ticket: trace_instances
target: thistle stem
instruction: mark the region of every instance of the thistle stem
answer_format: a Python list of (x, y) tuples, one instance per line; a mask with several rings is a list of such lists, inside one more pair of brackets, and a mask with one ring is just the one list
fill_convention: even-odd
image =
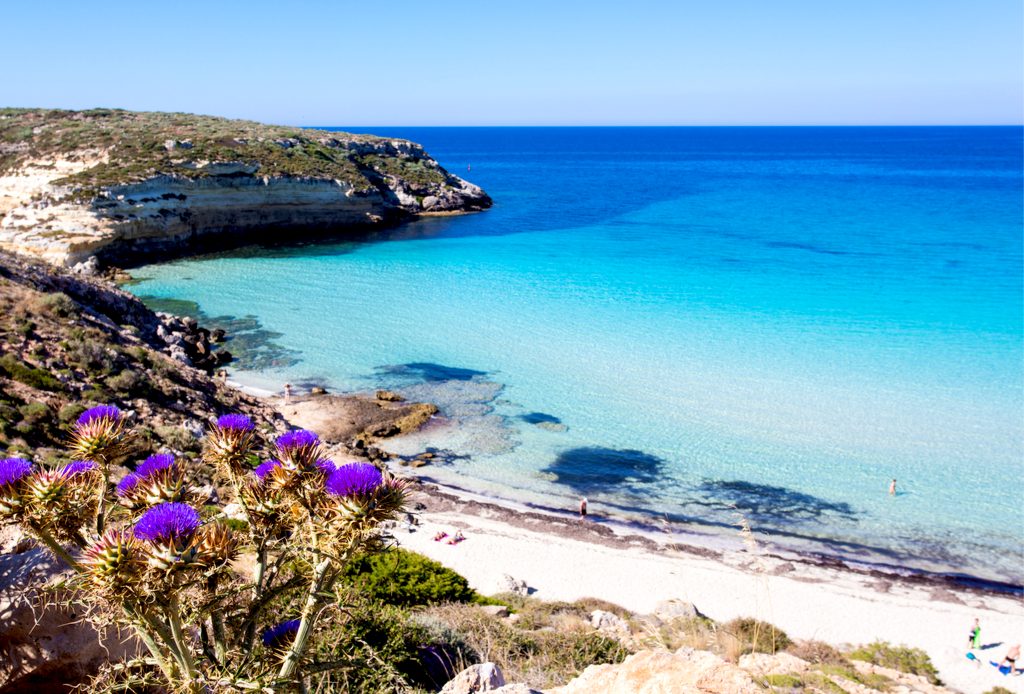
[(180, 604), (176, 596), (172, 595), (165, 611), (169, 624), (173, 640), (181, 657), (182, 664), (185, 670), (189, 683), (193, 683), (198, 677), (189, 647), (183, 631), (180, 619)]
[[(225, 628), (223, 617), (218, 606), (214, 606), (210, 614), (215, 654), (218, 662), (222, 663), (226, 662), (226, 653), (227, 653)], [(209, 576), (208, 583), (208, 589), (213, 596), (217, 594), (218, 575)]]
[(64, 561), (76, 571), (80, 573), (83, 569), (82, 565), (67, 552), (56, 540), (49, 532), (34, 524), (31, 527), (35, 534), (38, 540), (42, 542), (49, 550)]
[(301, 614), (299, 627), (292, 644), (282, 664), (278, 674), (278, 679), (285, 680), (290, 680), (293, 676), (305, 649), (307, 641), (311, 633), (317, 609), (321, 601), (321, 593), (332, 583), (329, 573), (332, 563), (330, 559), (325, 559), (315, 566), (313, 578), (306, 601)]
[(97, 503), (95, 522), (96, 531), (98, 536), (102, 536), (105, 526), (106, 502), (106, 494), (109, 481), (109, 474), (108, 465), (102, 463), (103, 475), (102, 483), (99, 485)]
[(168, 660), (167, 656), (147, 627), (146, 620), (137, 614), (130, 608), (122, 605), (122, 608), (145, 645), (152, 655), (169, 683), (177, 681), (177, 670)]

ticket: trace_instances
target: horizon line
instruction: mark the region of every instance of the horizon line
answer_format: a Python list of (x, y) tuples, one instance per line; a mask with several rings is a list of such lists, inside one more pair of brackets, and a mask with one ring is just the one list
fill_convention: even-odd
[(951, 127), (1013, 127), (1024, 128), (1024, 122), (1016, 123), (841, 123), (834, 124), (824, 123), (791, 124), (765, 123), (751, 123), (747, 124), (731, 123), (667, 124), (484, 124), (356, 124), (334, 125), (292, 125), (288, 126), (308, 129), (341, 128), (456, 128), (636, 128), (798, 128), (814, 127), (821, 128), (876, 128), (881, 127), (894, 128)]

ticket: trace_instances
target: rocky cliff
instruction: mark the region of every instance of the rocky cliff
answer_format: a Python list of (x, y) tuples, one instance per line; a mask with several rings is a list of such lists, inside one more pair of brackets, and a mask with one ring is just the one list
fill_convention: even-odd
[(276, 126), (184, 114), (142, 113), (115, 110), (71, 111), (0, 109), (0, 248), (42, 258), (54, 264), (71, 266), (95, 256), (102, 262), (125, 264), (161, 256), (179, 255), (198, 248), (223, 247), (261, 240), (358, 233), (420, 215), (461, 213), (486, 209), (492, 201), (480, 188), (447, 172), (417, 144), (403, 140)]

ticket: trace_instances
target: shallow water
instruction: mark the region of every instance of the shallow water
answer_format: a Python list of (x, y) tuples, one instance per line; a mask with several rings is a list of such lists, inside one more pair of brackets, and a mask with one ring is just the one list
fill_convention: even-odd
[[(1024, 582), (1024, 375), (1022, 371), (1021, 128), (442, 128), (378, 130), (418, 141), (445, 165), (486, 188), (497, 204), (483, 215), (416, 221), (372, 242), (246, 250), (140, 268), (133, 291), (149, 298), (190, 300), (209, 317), (230, 316), (259, 357), (242, 365), (278, 382), (324, 381), (339, 389), (390, 387), (440, 405), (447, 419), (395, 447), (407, 454), (429, 445), (459, 454), (438, 475), (455, 475), (481, 491), (572, 508), (580, 494), (589, 496), (592, 511), (663, 518), (732, 532), (739, 515), (780, 543), (910, 567)], [(894, 476), (901, 492), (894, 498), (885, 493)]]

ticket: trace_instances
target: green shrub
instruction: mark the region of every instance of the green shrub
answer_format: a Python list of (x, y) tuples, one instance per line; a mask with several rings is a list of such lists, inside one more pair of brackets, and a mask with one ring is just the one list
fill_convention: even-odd
[(23, 362), (12, 354), (7, 354), (0, 357), (0, 373), (5, 375), (23, 384), (37, 389), (49, 391), (59, 391), (63, 389), (62, 383), (48, 372), (31, 366)]
[(893, 683), (891, 679), (880, 674), (860, 672), (850, 665), (845, 665), (823, 664), (818, 668), (824, 675), (840, 677), (850, 681), (855, 682), (880, 691), (887, 691)]
[(773, 654), (792, 645), (791, 641), (784, 631), (769, 623), (750, 618), (737, 618), (721, 626), (721, 633), (734, 640), (739, 654), (758, 652)]
[(39, 311), (57, 317), (64, 318), (73, 317), (79, 315), (79, 305), (64, 293), (58, 292), (43, 295), (34, 302), (34, 308)]
[(804, 684), (803, 680), (798, 676), (790, 674), (770, 674), (763, 677), (764, 683), (770, 688), (802, 688)]
[(49, 419), (51, 412), (49, 408), (46, 404), (39, 402), (32, 402), (19, 407), (18, 411), (22, 418), (23, 422), (31, 426), (35, 426)]
[(62, 424), (70, 424), (76, 421), (81, 414), (87, 409), (85, 405), (76, 402), (74, 403), (69, 403), (61, 407), (58, 413), (58, 421)]
[(466, 579), (457, 573), (426, 557), (403, 549), (395, 549), (384, 553), (359, 558), (349, 564), (344, 577), (351, 584), (358, 587), (370, 598), (401, 606), (428, 605), (449, 602), (472, 602), (477, 594), (470, 588)]
[(864, 661), (903, 672), (924, 676), (933, 684), (942, 685), (937, 672), (928, 655), (921, 649), (902, 646), (893, 646), (887, 642), (878, 641), (857, 649), (847, 655), (852, 659)]
[(1014, 693), (1010, 690), (1000, 686), (997, 686), (983, 693), (984, 694), (1012, 694)]
[(164, 426), (156, 426), (153, 430), (157, 439), (165, 444), (172, 449), (184, 452), (197, 452), (201, 449), (201, 445), (198, 439), (189, 432), (179, 426), (166, 425)]
[(837, 649), (826, 643), (819, 641), (810, 640), (795, 643), (786, 649), (790, 653), (812, 664), (830, 664), (850, 667), (849, 661)]

